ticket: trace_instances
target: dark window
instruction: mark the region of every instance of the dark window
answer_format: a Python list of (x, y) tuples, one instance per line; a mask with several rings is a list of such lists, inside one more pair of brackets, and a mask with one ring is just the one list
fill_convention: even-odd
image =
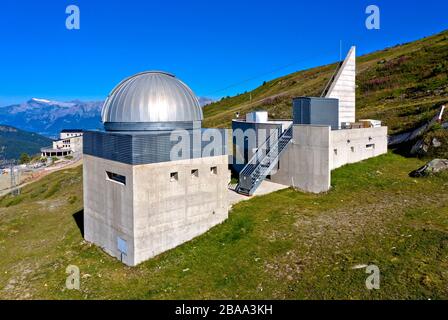
[(375, 144), (368, 144), (367, 146), (366, 144), (366, 149), (375, 149)]
[(170, 175), (170, 180), (171, 182), (178, 181), (178, 172), (172, 172)]
[(110, 172), (106, 171), (108, 179), (119, 183), (125, 185), (126, 185), (126, 178), (125, 176)]
[(211, 167), (210, 172), (211, 170), (211, 174), (217, 175), (218, 171), (217, 167), (215, 166), (216, 167)]
[(198, 177), (199, 175), (199, 171), (198, 169), (195, 169), (191, 170), (191, 176), (194, 177)]

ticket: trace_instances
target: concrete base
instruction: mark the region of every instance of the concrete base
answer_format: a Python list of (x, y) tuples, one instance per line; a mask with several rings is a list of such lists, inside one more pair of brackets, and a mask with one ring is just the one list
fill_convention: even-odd
[[(84, 227), (85, 239), (102, 247), (107, 252), (129, 266), (134, 266), (143, 261), (192, 239), (227, 219), (228, 212), (227, 186), (230, 179), (227, 156), (220, 156), (144, 165), (128, 165), (87, 155), (84, 155)], [(121, 182), (115, 180), (107, 173), (113, 173), (120, 176)]]
[(331, 181), (331, 170), (335, 169), (344, 165), (358, 162), (387, 153), (387, 127), (343, 130), (331, 130), (329, 126), (298, 125), (294, 125), (293, 132), (293, 140), (282, 155), (279, 164), (279, 169), (271, 174), (271, 181), (297, 188), (306, 192), (316, 193), (325, 192), (330, 189)]
[(282, 155), (279, 164), (279, 168), (276, 173), (271, 174), (271, 181), (290, 186), (309, 192), (318, 193), (327, 191), (330, 187), (330, 133), (331, 131), (329, 126), (298, 125), (294, 125), (293, 130), (293, 140)]

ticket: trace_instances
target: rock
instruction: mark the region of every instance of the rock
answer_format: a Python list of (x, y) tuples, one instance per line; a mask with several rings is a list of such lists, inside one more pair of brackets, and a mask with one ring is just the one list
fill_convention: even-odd
[(436, 138), (434, 138), (433, 137), (432, 142), (433, 147), (437, 148), (441, 147), (442, 143)]
[(426, 155), (429, 149), (429, 146), (425, 143), (423, 139), (421, 139), (416, 142), (411, 149), (411, 152), (409, 152), (413, 155)]
[(424, 177), (429, 175), (447, 170), (448, 170), (448, 160), (446, 159), (435, 159), (428, 163), (424, 166), (410, 173), (410, 176), (415, 178), (418, 177)]

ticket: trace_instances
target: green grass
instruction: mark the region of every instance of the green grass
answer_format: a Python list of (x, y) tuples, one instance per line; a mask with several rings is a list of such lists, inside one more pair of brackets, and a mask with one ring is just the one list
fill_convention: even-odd
[[(7, 206), (14, 199), (9, 196), (0, 199), (0, 298), (9, 299), (25, 298), (64, 299), (207, 299), (211, 298), (224, 299), (321, 299), (448, 299), (448, 177), (443, 175), (417, 180), (409, 177), (408, 173), (423, 164), (421, 160), (404, 158), (393, 153), (384, 156), (341, 168), (333, 172), (332, 190), (326, 194), (316, 195), (302, 193), (289, 189), (240, 203), (233, 208), (227, 221), (194, 240), (158, 256), (134, 268), (126, 267), (95, 246), (84, 242), (73, 215), (82, 210), (81, 167), (56, 173), (23, 188), (19, 203)], [(381, 290), (368, 292), (365, 287), (366, 271), (351, 269), (358, 264), (377, 264), (381, 271)], [(81, 291), (65, 290), (65, 270), (68, 265), (77, 265), (81, 271)]]
[[(422, 123), (433, 117), (440, 106), (448, 102), (448, 30), (439, 34), (416, 41), (357, 57), (357, 118), (372, 118), (382, 120), (389, 128), (390, 133), (396, 133), (414, 128), (417, 124)], [(294, 73), (268, 82), (252, 91), (219, 101), (204, 107), (205, 125), (211, 127), (229, 127), (232, 119), (237, 111), (243, 115), (251, 110), (262, 109), (269, 111), (270, 117), (278, 119), (291, 118), (291, 99), (296, 96), (319, 96), (336, 68), (334, 64)]]

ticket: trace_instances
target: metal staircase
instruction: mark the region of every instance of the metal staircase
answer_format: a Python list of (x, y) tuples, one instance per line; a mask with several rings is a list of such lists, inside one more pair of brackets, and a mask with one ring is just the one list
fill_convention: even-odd
[(255, 192), (258, 187), (266, 177), (278, 163), (280, 156), (292, 139), (293, 125), (292, 125), (279, 136), (277, 132), (269, 136), (265, 143), (260, 147), (257, 150), (253, 157), (248, 162), (248, 163), (239, 174), (239, 182), (236, 188), (238, 193), (250, 196)]

